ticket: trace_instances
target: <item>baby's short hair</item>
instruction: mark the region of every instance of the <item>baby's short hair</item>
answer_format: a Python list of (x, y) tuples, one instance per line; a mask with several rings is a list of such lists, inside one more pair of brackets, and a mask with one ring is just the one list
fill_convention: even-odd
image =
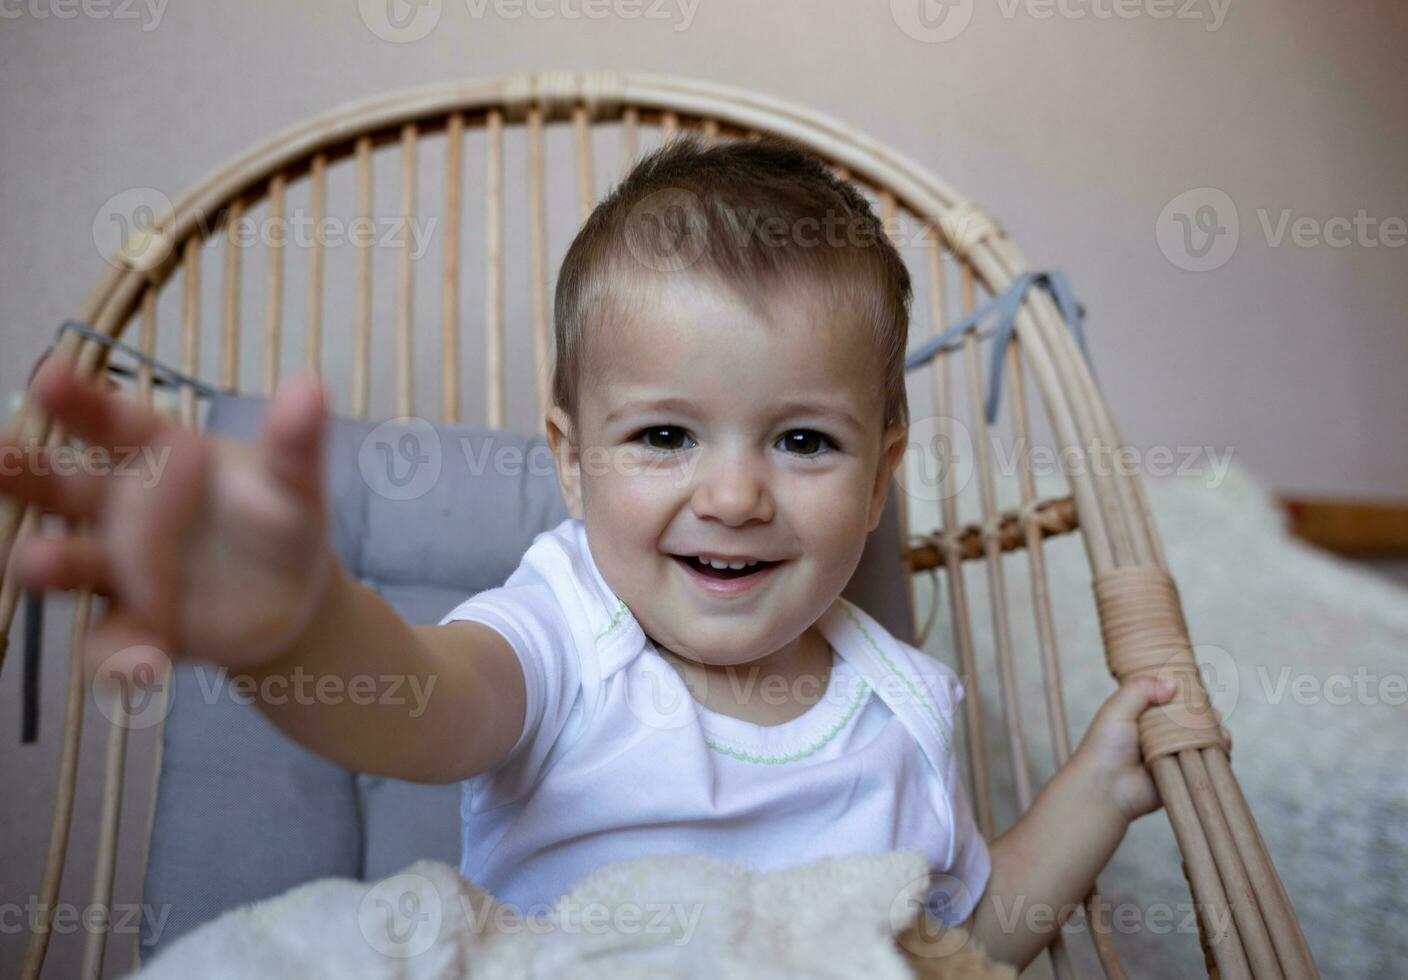
[(860, 326), (869, 328), (883, 368), (884, 422), (908, 422), (904, 366), (912, 288), (909, 272), (865, 198), (849, 183), (836, 177), (823, 161), (793, 141), (772, 136), (707, 145), (692, 133), (675, 138), (640, 161), (590, 215), (570, 246), (559, 273), (555, 299), (554, 403), (575, 419), (582, 376), (584, 339), (588, 326), (631, 311), (631, 283), (666, 274), (694, 274), (726, 287), (746, 303), (755, 303), (782, 287), (798, 287), (852, 314)]

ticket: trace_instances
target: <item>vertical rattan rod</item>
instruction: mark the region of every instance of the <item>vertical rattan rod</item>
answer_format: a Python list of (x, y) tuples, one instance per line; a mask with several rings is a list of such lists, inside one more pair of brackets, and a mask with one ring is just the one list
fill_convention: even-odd
[(549, 372), (550, 352), (548, 331), (545, 182), (544, 171), (544, 116), (542, 106), (534, 105), (529, 108), (527, 115), (529, 167), (529, 212), (531, 263), (530, 286), (532, 293), (532, 314), (537, 402), (537, 416), (534, 429), (542, 432), (549, 405)]
[(622, 175), (629, 171), (634, 164), (637, 154), (639, 117), (639, 110), (634, 107), (628, 107), (623, 110), (622, 125)]
[(286, 179), (283, 174), (275, 174), (268, 183), (268, 215), (274, 233), (269, 243), (266, 261), (265, 329), (263, 350), (264, 372), (264, 390), (267, 395), (272, 393), (279, 381), (282, 340), (282, 321), (285, 232), (284, 220)]
[(662, 115), (661, 123), (662, 137), (662, 142), (667, 142), (677, 136), (679, 131), (679, 118), (676, 112), (667, 110)]
[(576, 173), (580, 220), (584, 223), (590, 214), (594, 203), (594, 182), (592, 142), (589, 116), (586, 106), (577, 103), (572, 110), (572, 118), (576, 148)]
[[(1006, 727), (1011, 749), (1013, 775), (1019, 807), (1025, 812), (1033, 797), (1013, 659), (1009, 604), (1007, 599), (1002, 547), (997, 535), (1000, 512), (993, 470), (991, 434), (985, 417), (985, 386), (977, 337), (971, 330), (963, 338), (975, 456), (984, 528), (983, 543), (996, 660)], [(973, 290), (974, 276), (972, 266), (965, 261), (960, 268), (965, 298)]]
[[(368, 236), (361, 236), (356, 243), (354, 333), (352, 372), (352, 415), (365, 418), (369, 409), (370, 383), (370, 355), (372, 284), (372, 249)], [(367, 135), (357, 139), (355, 150), (357, 182), (357, 221), (364, 226), (370, 226), (373, 205), (372, 141)]]
[(442, 419), (449, 424), (458, 424), (460, 420), (460, 348), (459, 283), (463, 142), (464, 118), (461, 113), (452, 113), (448, 121), (446, 137), (446, 176), (441, 303), (442, 307), (442, 348), (441, 363)]
[[(986, 738), (972, 626), (963, 566), (954, 548), (944, 553), (954, 644), (959, 652), (959, 667), (967, 692), (964, 701), (965, 738), (979, 828), (988, 841), (994, 838), (995, 825)], [(931, 361), (932, 398), (941, 444), (952, 446), (953, 407), (948, 375), (950, 355), (942, 354)], [(943, 286), (944, 271), (936, 237), (935, 247), (930, 259), (931, 280), (938, 287), (930, 292), (932, 334), (938, 335), (947, 325)], [(939, 474), (940, 534), (959, 527), (953, 468), (946, 465)], [(963, 313), (971, 312), (975, 298), (971, 285), (962, 292)]]
[[(6, 632), (0, 632), (0, 673), (3, 673), (8, 645), (8, 625), (13, 622), (13, 617), (19, 601), (20, 590), (13, 572), (5, 571), (0, 577), (0, 623), (6, 627)], [(10, 513), (17, 513), (19, 518), (17, 528), (23, 526), (25, 514), (18, 509)], [(0, 571), (6, 570), (8, 559), (0, 559)], [(35, 508), (23, 508), (27, 510)]]
[[(1019, 480), (1022, 520), (1032, 579), (1032, 594), (1037, 619), (1041, 620), (1043, 611), (1049, 615), (1049, 598), (1046, 594), (1040, 554), (1042, 539), (1033, 511), (1036, 504), (1036, 493), (1031, 462), (1025, 396), (1021, 386), (1018, 344), (1015, 340), (1008, 345), (1005, 356), (1009, 379), (1009, 395), (1012, 423), (1019, 461)], [(1089, 919), (1091, 939), (1107, 980), (1126, 980), (1126, 975), (1108, 936), (1096, 927), (1104, 923), (1099, 914), (1098, 894), (1093, 886), (1085, 905)], [(1044, 658), (1042, 663), (1053, 739), (1062, 749), (1066, 749), (1063, 710), (1051, 711), (1052, 698), (1050, 666)], [(1058, 978), (1073, 977), (1074, 971), (1063, 930), (1058, 933), (1050, 949), (1053, 966)], [(1057, 692), (1054, 696), (1059, 706), (1060, 697)], [(1059, 673), (1055, 682), (1059, 688)]]
[(1290, 980), (1310, 980), (1319, 976), (1314, 960), (1284, 887), (1277, 873), (1240, 787), (1231, 770), (1228, 758), (1218, 746), (1200, 750), (1210, 779), (1234, 837), (1271, 935), (1283, 970)]
[[(169, 673), (157, 679), (155, 690), (158, 701), (157, 714), (158, 720), (152, 735), (152, 748), (153, 754), (147, 798), (147, 808), (138, 867), (145, 871), (150, 852), (150, 845), (162, 757), (164, 724), (167, 713), (166, 708), (170, 692)], [(153, 358), (156, 352), (157, 325), (157, 289), (149, 288), (143, 292), (139, 341), (139, 351)], [(150, 408), (155, 401), (153, 372), (149, 364), (141, 363), (138, 369), (137, 392), (139, 401)], [(131, 969), (135, 971), (141, 967), (140, 942), (140, 930), (132, 930)], [(144, 880), (138, 879), (138, 908), (144, 896)]]
[(1194, 749), (1178, 753), (1178, 760), (1200, 821), (1206, 832), (1215, 861), (1253, 973), (1260, 980), (1279, 980), (1283, 976), (1234, 839), (1217, 801), (1201, 754)]
[(305, 370), (319, 378), (322, 373), (322, 327), (324, 272), (324, 256), (323, 227), (326, 208), (326, 155), (319, 153), (312, 159), (309, 190), (313, 227), (308, 262), (308, 283), (305, 361)]
[(485, 340), (486, 346), (485, 372), (488, 426), (501, 429), (506, 423), (506, 380), (503, 305), (503, 116), (499, 109), (491, 109), (487, 116), (486, 201), (486, 226)]
[(127, 739), (130, 728), (127, 692), (125, 688), (113, 694), (106, 744), (90, 900), (90, 908), (99, 910), (100, 921), (85, 929), (84, 950), (80, 973), (83, 980), (101, 980), (108, 938), (111, 925), (110, 914), (118, 839), (120, 831)]
[(403, 225), (398, 264), (398, 301), (396, 325), (396, 408), (398, 416), (411, 416), (414, 410), (413, 288), (413, 270), (409, 229), (415, 214), (416, 174), (418, 127), (413, 122), (401, 128), (401, 203), (400, 212)]
[[(1108, 529), (1117, 553), (1123, 548), (1127, 553), (1121, 564), (1163, 564), (1156, 534), (1144, 533), (1136, 526), (1141, 509), (1140, 478), (1109, 462), (1102, 462), (1101, 456), (1108, 452), (1110, 461), (1118, 449), (1124, 445), (1071, 331), (1050, 296), (1038, 291), (1032, 296), (1031, 315), (1035, 322), (1046, 324), (1053, 357), (1065, 366), (1065, 375), (1076, 386), (1076, 396), (1071, 400), (1078, 415), (1084, 414), (1089, 445), (1098, 446), (1097, 455), (1091, 459), (1092, 477), (1097, 482), (1106, 474), (1100, 498), (1119, 510), (1108, 519)], [(1146, 519), (1142, 523), (1152, 526), (1152, 522)]]
[[(197, 237), (193, 236), (186, 241), (184, 248), (182, 324), (181, 343), (181, 368), (190, 378), (198, 375), (200, 313), (201, 309), (201, 255), (202, 243)], [(181, 412), (194, 415), (195, 393), (189, 386), (182, 386), (180, 393)]]
[(711, 117), (703, 120), (703, 128), (706, 146), (713, 146), (718, 142), (720, 133), (718, 121)]
[[(70, 654), (56, 790), (44, 865), (37, 901), (36, 920), (30, 936), (21, 970), (21, 980), (39, 980), (52, 931), (51, 924), (66, 861), (68, 843), (73, 813), (84, 709), (86, 705), (87, 678), (82, 654), (94, 595), (86, 588), (78, 593), (70, 639)], [(57, 446), (61, 438), (60, 426), (53, 425), (50, 446)], [(31, 513), (38, 515), (34, 508), (29, 508), (21, 525), (22, 534)], [(78, 528), (68, 521), (68, 533), (75, 533)]]
[(235, 387), (238, 382), (239, 321), (241, 312), (242, 258), (239, 236), (244, 214), (244, 202), (238, 199), (230, 204), (226, 218), (223, 263), (221, 341), (219, 378), (223, 387)]
[(1150, 769), (1177, 841), (1197, 913), (1206, 927), (1205, 948), (1211, 951), (1221, 980), (1250, 980), (1251, 973), (1213, 856), (1177, 759), (1172, 756), (1163, 756), (1150, 763)]
[[(140, 307), (139, 350), (149, 356), (154, 356), (157, 325), (157, 289), (152, 286), (143, 291)], [(153, 399), (154, 373), (150, 364), (141, 361), (137, 368), (137, 389), (139, 400), (146, 405), (151, 405)]]
[[(1044, 540), (1033, 512), (1037, 502), (1037, 489), (1031, 456), (1031, 438), (1028, 407), (1019, 344), (1015, 342), (1007, 347), (1006, 373), (1014, 435), (1019, 451), (1018, 471), (1023, 529), (1027, 551), (1033, 608), (1054, 759), (1059, 768), (1070, 756), (1070, 742), (1048, 577), (1044, 560)], [(1112, 943), (1097, 880), (1084, 902), (1091, 941), (1107, 980), (1126, 980), (1127, 974)]]
[(90, 907), (100, 911), (101, 924), (90, 924), (85, 930), (84, 954), (80, 974), (83, 980), (101, 980), (108, 936), (111, 927), (110, 914), (117, 848), (120, 830), (127, 741), (130, 728), (129, 692), (124, 685), (111, 693), (109, 724), (107, 734)]
[[(1078, 424), (1078, 415), (1072, 403), (1079, 393), (1070, 391), (1054, 356), (1040, 318), (1029, 315), (1023, 310), (1016, 319), (1016, 334), (1024, 343), (1028, 362), (1039, 382), (1051, 424), (1061, 449), (1080, 445), (1086, 436)], [(1080, 539), (1093, 572), (1097, 574), (1118, 564), (1126, 553), (1120, 544), (1112, 539), (1104, 502), (1096, 492), (1097, 488), (1083, 469), (1070, 475), (1069, 482), (1082, 529)], [(1008, 287), (1016, 276), (1029, 267), (1004, 236), (996, 235), (984, 240), (968, 254), (968, 259), (995, 291)], [(993, 241), (1000, 241), (1005, 248), (999, 253)], [(1010, 252), (1014, 258), (1004, 259)]]
[(1005, 372), (1009, 387), (1010, 410), (1018, 452), (1018, 476), (1022, 522), (1029, 560), (1033, 607), (1054, 757), (1057, 766), (1063, 765), (1070, 754), (1069, 726), (1066, 712), (1049, 583), (1045, 570), (1043, 538), (1032, 510), (1037, 504), (1037, 490), (1031, 455), (1032, 442), (1024, 377), (1018, 343), (1013, 342), (1007, 350)]
[[(1088, 550), (1097, 573), (1104, 568), (1105, 560), (1113, 567), (1148, 563), (1148, 538), (1132, 526), (1133, 513), (1120, 505), (1127, 492), (1118, 485), (1126, 478), (1116, 475), (1108, 457), (1115, 451), (1108, 438), (1108, 427), (1101, 425), (1099, 406), (1103, 400), (1091, 384), (1084, 362), (1077, 351), (1069, 328), (1060, 317), (1053, 301), (1043, 290), (1031, 290), (1017, 318), (1017, 335), (1034, 331), (1042, 334), (1044, 351), (1060, 374), (1066, 394), (1062, 408), (1068, 410), (1075, 440), (1070, 446), (1086, 454), (1081, 462), (1083, 472), (1072, 477)], [(1030, 268), (1018, 250), (1005, 236), (997, 235), (984, 240), (974, 251), (976, 261), (982, 261), (991, 274), (1008, 279)], [(1110, 559), (1096, 558), (1107, 551)]]

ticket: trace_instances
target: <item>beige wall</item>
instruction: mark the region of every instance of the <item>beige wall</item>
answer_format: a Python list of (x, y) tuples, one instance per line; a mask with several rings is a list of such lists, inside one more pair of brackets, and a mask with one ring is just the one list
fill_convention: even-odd
[[(173, 197), (223, 162), (281, 128), (342, 103), (396, 87), (545, 67), (669, 72), (727, 82), (819, 107), (922, 161), (999, 218), (1035, 264), (1066, 269), (1090, 312), (1088, 332), (1098, 374), (1127, 439), (1137, 446), (1210, 446), (1227, 451), (1277, 491), (1403, 496), (1408, 490), (1408, 456), (1400, 449), (1408, 410), (1408, 247), (1394, 247), (1408, 213), (1408, 92), (1402, 60), (1408, 9), (1394, 0), (1333, 5), (1304, 0), (1156, 0), (1114, 6), (1114, 0), (951, 2), (950, 18), (972, 17), (957, 37), (927, 42), (913, 2), (678, 0), (617, 1), (610, 9), (659, 11), (664, 17), (572, 19), (582, 0), (538, 0), (547, 17), (498, 15), (509, 3), (438, 0), (421, 14), (440, 18), (425, 38), (393, 44), (368, 26), (385, 1), (347, 2), (135, 3), (123, 18), (88, 16), (80, 0), (0, 0), (0, 209), (7, 220), (0, 241), (0, 392), (20, 387), (32, 360), (103, 268), (93, 227), (106, 201), (129, 188), (154, 187)], [(46, 644), (44, 743), (18, 748), (18, 662), (6, 663), (0, 714), (7, 727), (0, 753), (0, 891), (6, 899), (32, 889), (50, 803), (63, 673), (63, 638), (52, 631)], [(1241, 222), (1237, 247), (1216, 269), (1186, 272), (1176, 216), (1159, 217), (1171, 199), (1198, 187), (1221, 190)], [(1334, 240), (1362, 211), (1366, 244), (1273, 244), (1262, 226), (1305, 217)], [(81, 787), (88, 806), (97, 796), (102, 726), (90, 726)], [(12, 974), (23, 937), (0, 934), (0, 974)], [(129, 791), (145, 792), (144, 744), (137, 740)], [(131, 895), (135, 849), (125, 844), (118, 892)], [(67, 893), (81, 901), (87, 881), (73, 873)], [(55, 955), (71, 963), (78, 944), (68, 940)], [(91, 824), (78, 823), (75, 838), (91, 841)], [(120, 6), (89, 0), (93, 14)], [(80, 868), (92, 849), (75, 844)], [(1194, 219), (1207, 195), (1183, 210)]]
[[(20, 385), (29, 362), (102, 268), (92, 227), (106, 200), (129, 188), (149, 185), (174, 197), (219, 164), (285, 125), (388, 88), (537, 67), (634, 68), (728, 81), (819, 107), (920, 159), (998, 217), (1035, 263), (1065, 268), (1090, 311), (1089, 332), (1098, 374), (1127, 438), (1137, 446), (1216, 446), (1279, 491), (1392, 495), (1408, 492), (1408, 456), (1398, 450), (1408, 405), (1407, 248), (1389, 245), (1408, 216), (1408, 88), (1401, 60), (1408, 10), (1392, 1), (1333, 6), (1298, 0), (1061, 0), (1070, 17), (1043, 0), (978, 2), (965, 29), (951, 40), (927, 43), (905, 34), (906, 4), (639, 0), (648, 17), (571, 20), (581, 0), (434, 0), (440, 19), (423, 39), (393, 44), (372, 32), (355, 4), (254, 2), (197, 5), (138, 0), (124, 19), (86, 17), (79, 0), (0, 0), (0, 52), (3, 99), (0, 186), (9, 231), (0, 242), (4, 310), (0, 392)], [(1178, 269), (1160, 250), (1156, 229), (1166, 202), (1202, 186), (1223, 190), (1240, 218), (1239, 245), (1224, 265), (1202, 273)], [(1297, 246), (1289, 228), (1277, 246), (1267, 240), (1281, 219), (1353, 219), (1362, 211), (1374, 224), (1365, 244)], [(363, 0), (369, 14), (385, 10), (385, 0)], [(632, 0), (597, 0), (627, 13)], [(1343, 227), (1323, 225), (1333, 242)]]

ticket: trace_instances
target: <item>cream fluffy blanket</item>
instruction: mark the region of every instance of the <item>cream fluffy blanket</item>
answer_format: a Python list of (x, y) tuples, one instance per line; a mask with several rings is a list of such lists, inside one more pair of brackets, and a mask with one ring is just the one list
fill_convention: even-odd
[[(214, 980), (334, 977), (346, 980), (497, 980), (501, 978), (782, 978), (864, 977), (868, 980), (906, 980), (913, 977), (1012, 977), (1010, 969), (994, 967), (957, 931), (924, 948), (911, 939), (929, 876), (922, 851), (905, 850), (878, 855), (830, 859), (779, 872), (760, 873), (741, 863), (693, 855), (636, 858), (606, 866), (583, 878), (543, 916), (523, 918), (442, 862), (422, 860), (376, 883), (333, 877), (310, 882), (271, 899), (234, 909), (182, 937), (131, 977), (135, 980)], [(895, 937), (902, 933), (923, 962), (914, 969)]]

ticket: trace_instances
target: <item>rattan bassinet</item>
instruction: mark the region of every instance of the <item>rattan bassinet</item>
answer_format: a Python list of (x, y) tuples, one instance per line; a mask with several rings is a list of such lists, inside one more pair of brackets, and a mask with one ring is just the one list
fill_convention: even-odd
[[(532, 403), (526, 414), (541, 421), (548, 399), (550, 268), (599, 192), (604, 145), (618, 176), (645, 142), (695, 128), (713, 140), (776, 132), (809, 146), (875, 201), (893, 234), (904, 234), (918, 288), (914, 347), (989, 296), (1000, 296), (1033, 269), (997, 223), (928, 171), (861, 133), (816, 112), (733, 88), (654, 75), (553, 73), (449, 84), (378, 97), (294, 127), (215, 173), (147, 227), (137, 228), (77, 312), (77, 319), (103, 337), (123, 339), (150, 356), (173, 350), (182, 372), (228, 389), (270, 392), (291, 358), (285, 319), (286, 265), (297, 257), (307, 287), (299, 321), (306, 326), (293, 362), (322, 373), (339, 411), (366, 417), (383, 377), (397, 416), (423, 412), (453, 423), (469, 412), (493, 427), (509, 426), (512, 395)], [(1226, 979), (1317, 976), (1306, 942), (1229, 764), (1228, 746), (1199, 680), (1183, 617), (1138, 476), (1093, 464), (1069, 472), (1069, 496), (1039, 500), (1027, 459), (1017, 470), (1019, 505), (999, 506), (979, 331), (965, 329), (912, 373), (911, 402), (932, 405), (931, 435), (945, 439), (961, 417), (971, 433), (980, 512), (961, 521), (954, 493), (934, 494), (932, 518), (908, 511), (895, 546), (912, 573), (943, 572), (957, 667), (976, 692), (979, 670), (963, 562), (980, 562), (988, 590), (996, 670), (1018, 806), (1035, 796), (1013, 674), (1019, 653), (1040, 658), (1056, 762), (1070, 752), (1043, 549), (1051, 536), (1078, 533), (1088, 556), (1108, 661), (1115, 675), (1163, 669), (1184, 685), (1178, 705), (1146, 713), (1140, 737), (1173, 827), (1195, 903), (1206, 912), (1201, 933), (1209, 969)], [(1067, 321), (1050, 294), (1025, 287), (1013, 335), (997, 334), (1015, 445), (1032, 446), (1024, 366), (1035, 380), (1056, 445), (1092, 462), (1124, 445)], [(270, 241), (256, 266), (255, 248), (231, 247), (240, 217), (256, 212), (278, 221), (297, 193), (317, 220), (340, 181), (345, 181), (357, 216), (435, 214), (442, 239), (437, 291), (415, 290), (416, 276), (429, 265), (404, 246), (396, 254), (391, 314), (379, 317), (373, 298), (375, 244), (366, 240), (350, 249), (350, 269), (333, 268), (319, 237), (301, 249)], [(86, 680), (73, 670), (48, 858), (37, 897), (52, 908), (61, 880), (77, 770), (77, 726)], [(111, 727), (94, 896), (110, 902), (117, 821), (122, 810), (123, 726)], [(980, 696), (969, 696), (965, 741), (974, 801), (985, 834), (994, 831), (994, 806)], [(59, 340), (89, 376), (103, 369), (111, 349), (76, 330)], [(1020, 611), (1006, 599), (1008, 560), (1024, 549), (1035, 603)], [(5, 500), (0, 515), (0, 568), (35, 517)], [(14, 431), (51, 443), (61, 436), (26, 403)], [(1106, 977), (1126, 975), (1106, 933), (1091, 929)], [(519, 338), (532, 345), (523, 388), (511, 384), (511, 348)], [(0, 592), (0, 636), (14, 620), (18, 591), (8, 575)], [(1020, 650), (1011, 625), (1019, 611), (1035, 619), (1035, 650)], [(373, 208), (377, 173), (397, 175), (392, 208)], [(33, 934), (23, 976), (38, 977), (49, 933)], [(100, 975), (106, 936), (89, 935), (84, 976)], [(203, 255), (219, 255), (218, 298), (202, 285)], [(183, 388), (177, 409), (187, 424), (198, 425), (196, 394)], [(1057, 977), (1075, 975), (1060, 939), (1050, 950)], [(506, 330), (516, 298), (525, 304), (526, 335)], [(87, 628), (91, 597), (78, 597), (75, 636)], [(142, 366), (135, 396), (152, 398), (153, 370)], [(482, 364), (482, 389), (461, 376), (465, 362)], [(352, 305), (346, 319), (327, 316), (329, 296)], [(160, 330), (167, 299), (178, 307), (174, 329)], [(508, 200), (505, 185), (521, 179), (527, 198)], [(461, 307), (462, 292), (483, 288), (482, 303)], [(416, 312), (438, 303), (435, 332)], [(467, 204), (481, 209), (477, 228), (461, 219)], [(482, 358), (463, 343), (468, 330), (482, 343)], [(926, 534), (907, 532), (924, 518), (938, 525)], [(385, 322), (387, 351), (373, 342)], [(252, 288), (245, 266), (264, 273)], [(554, 193), (560, 175), (571, 191)], [(208, 296), (216, 315), (201, 315)]]

